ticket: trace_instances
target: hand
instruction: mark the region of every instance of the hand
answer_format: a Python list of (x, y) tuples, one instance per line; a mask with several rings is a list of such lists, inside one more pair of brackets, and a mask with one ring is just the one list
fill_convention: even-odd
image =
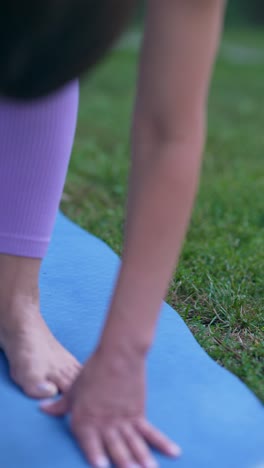
[(145, 358), (137, 357), (128, 359), (119, 354), (97, 350), (87, 363), (71, 390), (56, 403), (46, 402), (41, 405), (44, 412), (57, 416), (71, 412), (71, 429), (89, 462), (95, 467), (102, 468), (110, 467), (110, 460), (119, 468), (135, 468), (140, 466), (146, 468), (153, 468), (158, 466), (151, 454), (147, 444), (148, 443), (168, 456), (180, 456), (180, 449), (156, 429), (148, 423), (144, 416), (145, 384)]

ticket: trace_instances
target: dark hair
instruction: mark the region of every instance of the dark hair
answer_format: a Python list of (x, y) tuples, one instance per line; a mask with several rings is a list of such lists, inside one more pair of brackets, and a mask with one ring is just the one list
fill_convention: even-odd
[(0, 94), (16, 98), (29, 99), (43, 96), (57, 89), (67, 82), (77, 77), (97, 63), (122, 31), (130, 18), (137, 0), (6, 0), (0, 2), (1, 7), (0, 14)]

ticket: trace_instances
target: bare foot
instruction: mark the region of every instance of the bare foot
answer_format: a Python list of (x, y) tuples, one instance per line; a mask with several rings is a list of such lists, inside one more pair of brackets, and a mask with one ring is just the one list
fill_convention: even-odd
[(38, 398), (44, 398), (54, 396), (59, 392), (63, 392), (67, 391), (79, 373), (81, 366), (73, 356), (68, 351), (64, 349), (50, 332), (39, 311), (39, 299), (33, 301), (25, 298), (13, 301), (8, 310), (1, 310), (4, 305), (0, 304), (0, 347), (4, 352), (9, 362), (10, 368), (10, 374), (15, 383), (22, 388), (25, 393), (31, 397)]

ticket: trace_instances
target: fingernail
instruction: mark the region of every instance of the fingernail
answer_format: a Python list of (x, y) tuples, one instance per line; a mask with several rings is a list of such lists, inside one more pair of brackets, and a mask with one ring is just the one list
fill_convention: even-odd
[(171, 444), (169, 448), (169, 451), (172, 456), (180, 456), (182, 453), (182, 451), (180, 447), (174, 444)]
[(49, 396), (54, 396), (58, 394), (58, 389), (56, 385), (50, 382), (43, 382), (45, 383), (41, 383), (37, 386), (38, 390), (48, 393), (49, 393)]
[(158, 464), (155, 460), (151, 460), (147, 462), (145, 466), (147, 467), (145, 468), (158, 468)]
[(108, 459), (106, 457), (102, 456), (103, 457), (99, 457), (96, 461), (96, 463), (95, 463), (97, 468), (110, 468), (110, 463)]
[(51, 398), (47, 399), (46, 399), (42, 401), (41, 401), (39, 406), (43, 408), (46, 408), (50, 406), (55, 403), (56, 400), (55, 400)]

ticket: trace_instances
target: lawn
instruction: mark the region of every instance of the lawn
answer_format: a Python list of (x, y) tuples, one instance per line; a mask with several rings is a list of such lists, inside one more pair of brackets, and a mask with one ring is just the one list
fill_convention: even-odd
[[(179, 267), (171, 283), (168, 301), (182, 316), (200, 343), (214, 359), (237, 375), (264, 401), (264, 291), (263, 284), (264, 262), (264, 153), (264, 56), (261, 51), (264, 45), (264, 34), (255, 34), (251, 31), (234, 31), (226, 34), (223, 49), (219, 56), (212, 85), (209, 106), (209, 130), (200, 189)], [(91, 76), (82, 83), (79, 119), (75, 144), (62, 203), (62, 210), (72, 219), (83, 227), (105, 240), (116, 252), (121, 253), (127, 178), (129, 159), (129, 129), (136, 74), (137, 50), (128, 46), (115, 49), (108, 58)]]

